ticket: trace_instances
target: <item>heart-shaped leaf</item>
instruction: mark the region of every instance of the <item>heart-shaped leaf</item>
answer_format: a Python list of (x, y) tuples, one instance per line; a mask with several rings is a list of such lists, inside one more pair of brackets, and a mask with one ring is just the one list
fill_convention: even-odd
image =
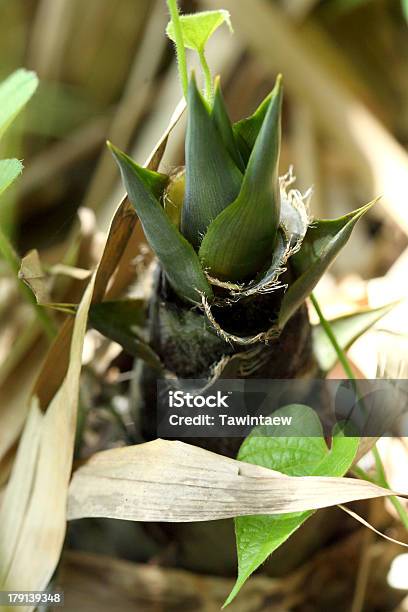
[(169, 218), (157, 198), (158, 191), (163, 191), (168, 179), (163, 175), (148, 170), (139, 166), (128, 156), (109, 143), (108, 145), (117, 161), (129, 198), (139, 217), (147, 240), (159, 259), (172, 287), (182, 298), (195, 303), (201, 303), (201, 295), (204, 294), (208, 298), (212, 298), (212, 291), (201, 267), (198, 257), (193, 248), (181, 234)]
[(210, 225), (201, 245), (199, 254), (204, 266), (209, 268), (212, 275), (222, 280), (236, 281), (245, 279), (258, 273), (273, 252), (280, 216), (280, 194), (278, 176), (281, 128), (280, 121), (282, 97), (281, 79), (277, 79), (275, 95), (272, 96), (265, 119), (250, 157), (240, 192), (236, 200), (222, 212), (218, 216)]
[(310, 294), (337, 255), (346, 244), (357, 222), (374, 204), (376, 200), (354, 211), (335, 220), (318, 220), (309, 226), (301, 247), (299, 251), (290, 260), (295, 279), (286, 292), (283, 300), (279, 316), (279, 325), (281, 329)]
[[(364, 310), (339, 317), (328, 322), (335, 337), (342, 350), (346, 351), (354, 342), (374, 325), (378, 321), (384, 316), (391, 311), (395, 304), (389, 304), (378, 308)], [(313, 350), (317, 361), (322, 372), (327, 373), (332, 369), (338, 360), (337, 354), (331, 342), (320, 323), (313, 328)]]
[(19, 69), (12, 74), (0, 84), (0, 137), (29, 100), (35, 91), (38, 85), (38, 79), (34, 72), (28, 71), (24, 69)]
[[(183, 36), (183, 40), (185, 47), (195, 50), (199, 53), (203, 52), (208, 41), (215, 31), (224, 23), (228, 26), (231, 32), (233, 31), (229, 12), (226, 10), (215, 10), (213, 11), (204, 11), (189, 15), (180, 16), (180, 22)], [(171, 40), (175, 42), (174, 22), (170, 21), (165, 32)]]
[[(310, 407), (302, 405), (289, 405), (273, 413), (277, 416), (292, 416), (291, 437), (282, 437), (278, 427), (255, 428), (241, 446), (238, 456), (239, 460), (270, 468), (291, 476), (343, 476), (352, 464), (359, 445), (359, 438), (345, 436), (341, 426), (334, 429), (331, 449), (329, 450), (325, 442), (319, 418)], [(238, 577), (235, 585), (224, 605), (228, 605), (236, 596), (250, 575), (282, 544), (312, 515), (314, 511), (308, 511), (289, 514), (240, 517), (235, 519), (235, 524), (238, 559)]]
[(23, 165), (19, 160), (15, 159), (5, 159), (0, 161), (0, 195), (8, 188), (21, 173), (23, 169)]
[(185, 150), (186, 166), (186, 180), (185, 195), (181, 220), (181, 229), (183, 234), (194, 247), (198, 248), (202, 238), (213, 219), (237, 198), (242, 182), (242, 174), (234, 163), (226, 148), (203, 99), (197, 88), (194, 77), (190, 80), (188, 96), (188, 121)]

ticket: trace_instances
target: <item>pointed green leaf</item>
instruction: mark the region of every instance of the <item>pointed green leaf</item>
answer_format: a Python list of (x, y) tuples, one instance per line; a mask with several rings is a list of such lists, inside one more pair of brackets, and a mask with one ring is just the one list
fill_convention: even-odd
[[(333, 432), (332, 447), (328, 449), (324, 439), (320, 421), (314, 410), (305, 405), (290, 405), (275, 411), (273, 415), (292, 416), (294, 425), (291, 432), (292, 437), (282, 437), (277, 427), (255, 428), (242, 445), (238, 455), (239, 460), (259, 465), (293, 476), (343, 476), (352, 464), (359, 445), (359, 438), (345, 437), (341, 427), (337, 426)], [(224, 605), (231, 603), (251, 574), (312, 515), (313, 511), (269, 516), (248, 516), (235, 518), (235, 524), (238, 559), (238, 577), (235, 585)]]
[[(231, 32), (233, 32), (230, 17), (228, 10), (215, 10), (213, 11), (204, 11), (189, 15), (182, 15), (180, 19), (182, 30), (184, 45), (188, 48), (195, 50), (200, 53), (204, 51), (206, 44), (215, 31), (224, 23), (228, 26)], [(166, 29), (166, 33), (171, 40), (175, 42), (174, 24), (171, 20)]]
[(0, 137), (29, 100), (35, 91), (38, 85), (38, 79), (34, 72), (31, 72), (24, 69), (20, 69), (16, 71), (0, 84)]
[(22, 163), (16, 159), (6, 159), (0, 161), (0, 195), (8, 188), (21, 173), (23, 169)]
[[(395, 304), (389, 304), (379, 308), (371, 309), (367, 309), (340, 317), (329, 321), (330, 326), (341, 348), (346, 351), (353, 343), (393, 308)], [(316, 359), (322, 372), (325, 373), (329, 372), (337, 362), (338, 358), (336, 353), (326, 333), (320, 324), (313, 327), (313, 348)]]
[(234, 135), (231, 122), (228, 115), (221, 89), (219, 77), (217, 77), (215, 85), (215, 94), (213, 106), (211, 113), (212, 117), (227, 150), (238, 168), (243, 172), (245, 171), (245, 166)]
[(144, 300), (125, 300), (123, 301), (109, 301), (92, 305), (89, 314), (89, 319), (91, 326), (105, 336), (121, 345), (128, 353), (143, 360), (156, 370), (162, 370), (162, 365), (159, 358), (143, 337), (143, 328), (146, 316), (146, 305)]
[(222, 280), (237, 281), (253, 276), (260, 270), (271, 255), (275, 244), (280, 215), (280, 196), (278, 176), (281, 125), (280, 120), (282, 97), (281, 79), (277, 79), (276, 94), (272, 98), (262, 127), (250, 157), (240, 192), (236, 200), (211, 223), (201, 245), (199, 254), (204, 266), (209, 268), (212, 275)]
[(275, 88), (262, 102), (255, 112), (249, 117), (238, 122), (233, 125), (233, 131), (240, 150), (241, 154), (245, 161), (247, 161), (254, 146), (258, 135), (260, 131), (270, 104), (271, 99), (277, 92)]
[(319, 220), (313, 223), (308, 229), (300, 250), (290, 260), (295, 279), (286, 292), (283, 300), (279, 317), (279, 325), (281, 329), (310, 294), (330, 265), (347, 242), (357, 221), (372, 207), (375, 200), (359, 209), (337, 219), (331, 220)]
[(156, 254), (173, 288), (182, 298), (195, 303), (201, 303), (201, 293), (210, 298), (213, 293), (202, 269), (197, 255), (191, 246), (172, 223), (154, 193), (158, 191), (160, 183), (163, 189), (168, 179), (163, 175), (150, 171), (137, 165), (132, 159), (109, 143), (108, 145), (111, 150), (120, 169), (123, 181), (130, 200), (136, 211), (142, 224), (146, 238), (151, 247)]
[(189, 84), (188, 107), (188, 124), (186, 138), (186, 186), (181, 225), (182, 233), (193, 246), (197, 248), (211, 221), (237, 197), (241, 186), (242, 174), (232, 160), (225, 147), (199, 91), (193, 76)]

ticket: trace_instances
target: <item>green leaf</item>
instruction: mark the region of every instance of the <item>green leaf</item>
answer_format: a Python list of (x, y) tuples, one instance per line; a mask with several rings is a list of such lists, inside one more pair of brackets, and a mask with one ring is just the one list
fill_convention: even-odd
[[(208, 41), (215, 31), (224, 23), (228, 26), (231, 32), (233, 31), (230, 18), (230, 13), (226, 10), (215, 10), (213, 11), (204, 11), (189, 15), (184, 15), (180, 17), (184, 44), (187, 48), (195, 50), (199, 53), (203, 52)], [(170, 39), (175, 42), (174, 24), (170, 21), (165, 31)]]
[[(332, 445), (330, 451), (326, 446), (320, 421), (314, 410), (305, 405), (289, 405), (277, 411), (273, 415), (293, 416), (292, 437), (282, 437), (278, 427), (266, 427), (256, 428), (243, 443), (238, 455), (239, 460), (259, 465), (293, 476), (343, 476), (352, 464), (359, 445), (359, 439), (354, 437), (345, 437), (341, 427), (337, 425), (333, 433)], [(269, 516), (265, 515), (241, 517), (235, 518), (235, 524), (238, 559), (238, 577), (235, 585), (224, 605), (231, 603), (251, 574), (312, 515), (313, 511)]]
[(159, 358), (143, 337), (143, 328), (146, 316), (146, 306), (144, 300), (125, 300), (121, 301), (109, 301), (92, 305), (89, 314), (89, 319), (92, 327), (105, 336), (118, 343), (129, 353), (134, 356), (142, 359), (155, 369), (161, 371), (162, 365)]
[(236, 200), (222, 212), (218, 216), (210, 225), (201, 245), (199, 254), (204, 266), (209, 268), (212, 275), (223, 280), (236, 281), (245, 279), (258, 273), (273, 252), (280, 218), (280, 196), (278, 174), (281, 128), (280, 121), (282, 97), (281, 79), (277, 79), (275, 94), (272, 98), (262, 127), (250, 157), (240, 192)]
[(215, 85), (215, 94), (213, 107), (211, 113), (211, 115), (227, 150), (238, 168), (243, 172), (245, 171), (245, 166), (238, 147), (236, 141), (232, 127), (225, 104), (221, 89), (219, 76), (217, 77)]
[(188, 98), (188, 124), (186, 138), (186, 185), (184, 202), (182, 212), (181, 229), (183, 234), (192, 245), (197, 248), (211, 221), (232, 202), (237, 198), (242, 182), (242, 174), (234, 163), (226, 149), (210, 115), (206, 105), (199, 92), (194, 77), (190, 80)]
[(319, 220), (310, 225), (299, 251), (290, 259), (291, 267), (295, 277), (294, 281), (289, 287), (283, 299), (279, 317), (279, 326), (282, 328), (310, 294), (337, 255), (346, 244), (356, 223), (374, 204), (376, 200), (342, 217), (332, 220)]
[[(389, 304), (379, 308), (363, 310), (334, 319), (328, 322), (341, 348), (345, 351), (361, 336), (392, 309), (395, 304)], [(316, 359), (322, 372), (326, 373), (330, 371), (337, 362), (338, 358), (336, 353), (329, 338), (320, 323), (313, 328), (313, 348)]]
[(163, 190), (168, 179), (163, 175), (153, 172), (139, 166), (128, 156), (109, 143), (108, 144), (121, 171), (122, 178), (130, 200), (136, 211), (142, 224), (146, 238), (159, 260), (173, 288), (182, 298), (194, 303), (201, 303), (201, 293), (210, 299), (213, 293), (202, 269), (197, 255), (192, 247), (174, 226), (156, 197), (158, 191)]
[(16, 159), (6, 159), (4, 160), (0, 160), (0, 195), (8, 188), (21, 173), (23, 169), (22, 163)]
[(404, 16), (407, 22), (408, 22), (408, 0), (401, 0), (402, 2), (402, 8)]
[(38, 79), (34, 72), (31, 72), (24, 69), (20, 69), (16, 71), (0, 84), (0, 137), (29, 100), (35, 91), (38, 85)]
[(233, 131), (241, 153), (245, 161), (247, 161), (254, 146), (258, 135), (262, 126), (271, 101), (272, 96), (277, 94), (276, 87), (263, 101), (254, 113), (249, 117), (238, 122), (233, 125)]

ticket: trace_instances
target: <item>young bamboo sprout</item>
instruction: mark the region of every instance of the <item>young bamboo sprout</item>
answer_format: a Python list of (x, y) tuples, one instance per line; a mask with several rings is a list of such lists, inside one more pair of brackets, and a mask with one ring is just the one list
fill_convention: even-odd
[[(312, 378), (324, 373), (312, 343), (319, 337), (311, 331), (305, 301), (350, 237), (356, 223), (371, 207), (372, 203), (337, 219), (311, 221), (308, 211), (309, 194), (303, 195), (291, 187), (294, 179), (291, 172), (279, 178), (283, 81), (279, 75), (274, 88), (251, 116), (233, 124), (228, 115), (219, 78), (212, 80), (204, 54), (205, 44), (216, 28), (225, 23), (230, 26), (229, 15), (224, 11), (212, 11), (179, 17), (175, 1), (168, 0), (173, 18), (166, 32), (176, 44), (181, 80), (187, 101), (188, 123), (185, 144), (185, 167), (167, 175), (146, 170), (113, 146), (109, 145), (120, 170), (127, 193), (143, 227), (146, 238), (158, 261), (143, 338), (132, 325), (131, 307), (126, 309), (126, 318), (116, 317), (117, 305), (107, 303), (100, 306), (94, 325), (145, 362), (136, 368), (138, 384), (138, 406), (144, 437), (151, 438), (156, 436), (156, 381), (165, 374), (176, 386), (181, 379), (201, 379), (206, 387), (221, 378)], [(238, 537), (240, 576), (229, 602), (255, 568), (308, 517), (292, 520), (281, 539), (275, 539), (271, 551), (259, 544), (265, 555), (259, 554), (255, 563), (245, 556)], [(212, 450), (235, 457), (241, 442), (239, 438), (209, 438), (194, 441)], [(187, 76), (185, 48), (197, 50), (203, 67), (205, 94), (200, 92), (195, 75)], [(336, 467), (340, 476), (351, 464), (359, 441), (342, 444), (351, 456)], [(236, 525), (241, 525), (246, 530), (246, 518)], [(243, 558), (249, 562), (243, 570)], [(324, 454), (329, 451), (322, 441)]]

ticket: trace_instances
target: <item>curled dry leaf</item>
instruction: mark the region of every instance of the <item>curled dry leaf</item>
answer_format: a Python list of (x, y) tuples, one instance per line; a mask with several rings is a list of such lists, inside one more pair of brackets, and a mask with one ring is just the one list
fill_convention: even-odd
[(68, 500), (68, 520), (89, 517), (102, 517), (141, 521), (180, 522), (206, 521), (248, 515), (290, 513), (342, 504), (354, 500), (388, 496), (393, 493), (366, 481), (347, 478), (308, 477), (292, 477), (258, 466), (235, 460), (177, 441), (159, 440), (148, 443), (97, 453), (83, 466), (76, 471), (70, 486)]
[(18, 275), (19, 279), (23, 280), (32, 291), (38, 304), (48, 304), (50, 300), (49, 288), (46, 275), (43, 269), (40, 259), (38, 251), (34, 249), (30, 251), (23, 257)]

